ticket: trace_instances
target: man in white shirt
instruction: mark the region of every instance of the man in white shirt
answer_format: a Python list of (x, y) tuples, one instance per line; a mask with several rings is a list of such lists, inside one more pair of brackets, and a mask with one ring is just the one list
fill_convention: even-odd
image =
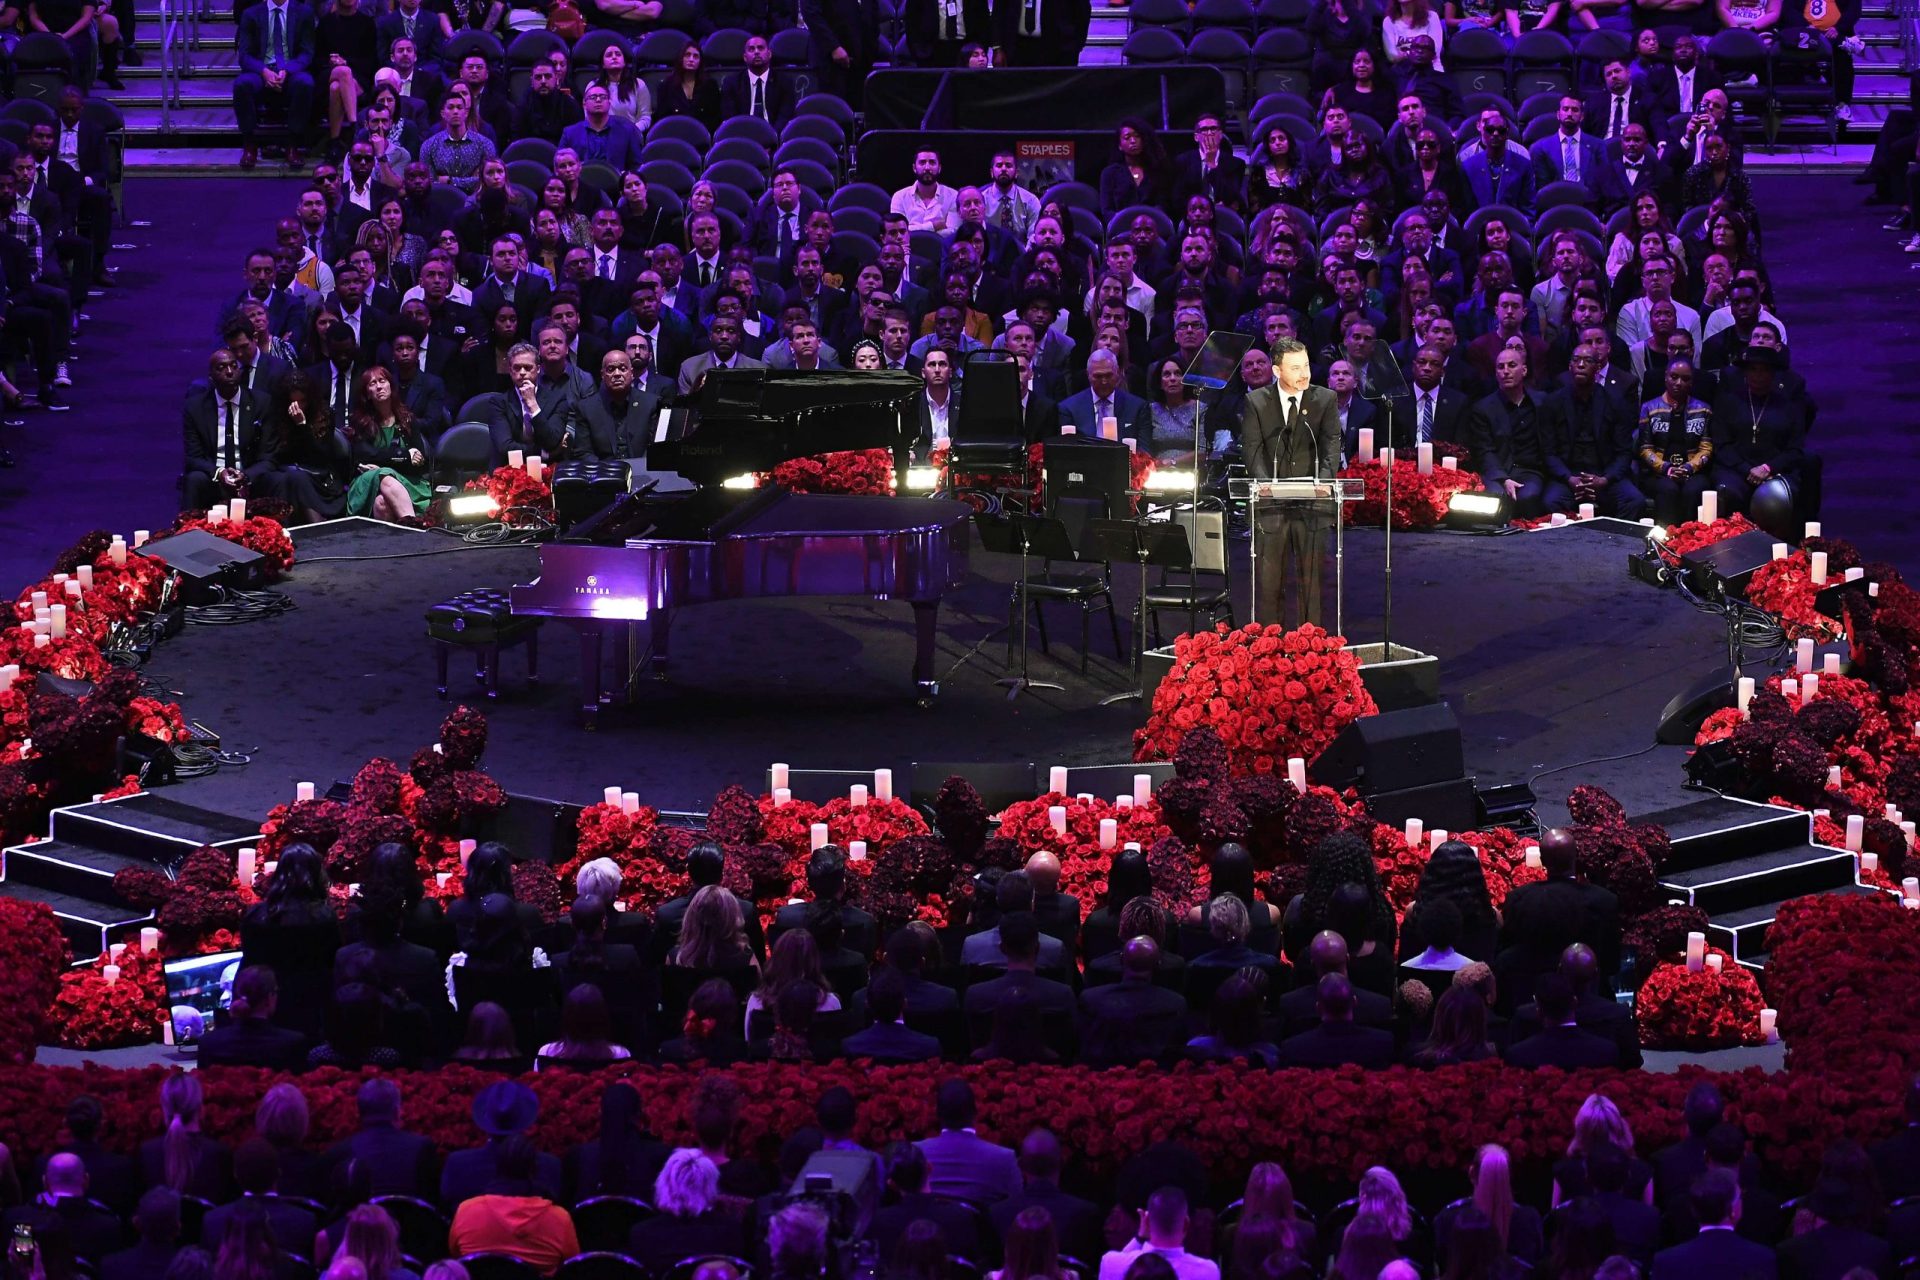
[(1650, 308), (1657, 301), (1671, 301), (1675, 309), (1679, 328), (1687, 332), (1693, 340), (1693, 349), (1697, 352), (1703, 343), (1701, 318), (1697, 310), (1673, 298), (1672, 292), (1675, 274), (1674, 264), (1668, 259), (1650, 259), (1642, 268), (1643, 296), (1627, 303), (1621, 308), (1616, 329), (1617, 336), (1631, 348), (1635, 348), (1646, 339), (1651, 330), (1647, 315)]
[(1185, 1193), (1170, 1185), (1155, 1191), (1140, 1214), (1136, 1236), (1124, 1248), (1106, 1253), (1100, 1261), (1098, 1280), (1123, 1280), (1134, 1260), (1146, 1253), (1159, 1254), (1171, 1265), (1177, 1280), (1220, 1280), (1219, 1265), (1202, 1256), (1188, 1253), (1184, 1246), (1188, 1223), (1188, 1206)]
[[(1124, 286), (1127, 306), (1148, 319), (1149, 333), (1156, 308), (1157, 291), (1135, 274), (1136, 262), (1136, 250), (1131, 240), (1117, 237), (1107, 243), (1106, 250), (1106, 272), (1120, 278)], [(1087, 292), (1085, 299), (1085, 310), (1091, 313), (1099, 283), (1097, 279)]]
[(1000, 150), (992, 156), (990, 168), (990, 184), (980, 189), (985, 200), (987, 225), (998, 227), (1012, 235), (1020, 246), (1025, 246), (1041, 208), (1038, 197), (1016, 183), (1017, 168), (1015, 154), (1010, 150)]
[(931, 231), (943, 235), (953, 230), (958, 220), (956, 190), (939, 182), (941, 162), (936, 151), (928, 147), (916, 153), (913, 164), (915, 182), (894, 193), (890, 205), (891, 211), (906, 217), (909, 231)]
[(958, 403), (952, 385), (953, 357), (945, 346), (935, 344), (924, 353), (922, 366), (923, 392), (919, 399), (919, 432), (915, 447), (916, 456), (924, 458), (935, 448), (949, 439), (951, 422)]

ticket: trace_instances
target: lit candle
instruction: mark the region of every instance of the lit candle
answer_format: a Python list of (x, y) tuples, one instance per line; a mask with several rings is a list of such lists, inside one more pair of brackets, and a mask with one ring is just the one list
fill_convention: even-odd
[(1916, 845), (1916, 822), (1909, 820), (1902, 820), (1899, 824), (1906, 846), (1910, 850)]
[(82, 604), (83, 587), (77, 579), (68, 579), (63, 585), (64, 593), (68, 603), (77, 607)]
[(230, 500), (229, 507), (229, 518), (235, 523), (244, 522), (247, 517), (247, 500), (237, 497)]
[(439, 742), (431, 743), (431, 749), (434, 754), (444, 754), (443, 748), (443, 744)]
[(790, 787), (789, 766), (784, 763), (773, 763), (769, 769), (770, 792)]
[(1781, 542), (1776, 542), (1771, 545), (1771, 559), (1777, 561), (1786, 559), (1791, 552), (1788, 544)]
[(621, 795), (621, 808), (623, 813), (629, 815), (636, 814), (640, 806), (637, 792), (623, 791)]
[(1421, 475), (1431, 475), (1433, 468), (1434, 456), (1432, 443), (1423, 442), (1416, 445), (1417, 465), (1417, 472)]
[(784, 787), (774, 790), (773, 795), (775, 807), (783, 807), (791, 803), (792, 794), (790, 789)]
[(1817, 551), (1810, 553), (1811, 581), (1816, 585), (1824, 585), (1827, 579), (1828, 565), (1828, 556), (1826, 552)]
[(1769, 1043), (1777, 1042), (1778, 1038), (1777, 1023), (1777, 1010), (1770, 1008), (1763, 1008), (1759, 1015), (1759, 1027), (1762, 1037)]
[(1796, 644), (1796, 672), (1805, 673), (1812, 671), (1815, 646), (1815, 641), (1810, 637), (1805, 637), (1798, 640)]
[(1089, 792), (1076, 793), (1075, 799), (1077, 802), (1088, 805), (1095, 803), (1095, 796)]
[(1581, 503), (1578, 508), (1578, 518), (1583, 521), (1591, 520), (1595, 518), (1596, 512), (1594, 504), (1588, 503)]
[(46, 648), (51, 646), (51, 637), (44, 631), (36, 631), (33, 641), (34, 649)]
[(1879, 594), (1879, 583), (1870, 581), (1867, 588), (1869, 596), (1873, 598), (1877, 598)]
[(1102, 417), (1100, 424), (1100, 437), (1107, 440), (1117, 440), (1119, 427), (1117, 416)]
[(1048, 818), (1051, 829), (1058, 835), (1065, 835), (1067, 827), (1066, 807), (1062, 806), (1049, 806), (1048, 811)]
[(1448, 832), (1442, 828), (1434, 828), (1428, 831), (1427, 836), (1430, 851), (1435, 850), (1448, 839)]
[(1862, 815), (1855, 814), (1847, 816), (1845, 830), (1846, 848), (1850, 851), (1859, 852), (1863, 849), (1864, 829), (1864, 819)]
[(477, 849), (477, 841), (472, 839), (464, 839), (459, 842), (458, 851), (463, 874), (472, 855)]
[(1810, 521), (1805, 523), (1805, 530), (1804, 537), (1807, 539), (1817, 538), (1821, 536), (1821, 524), (1816, 521)]
[(1701, 494), (1699, 507), (1700, 523), (1712, 523), (1717, 517), (1717, 491), (1709, 489)]
[(1369, 428), (1361, 428), (1358, 432), (1358, 461), (1363, 464), (1371, 463), (1374, 459), (1375, 447), (1375, 435), (1373, 430)]
[(82, 590), (90, 590), (93, 586), (94, 570), (91, 564), (81, 564), (77, 570), (77, 580)]
[(1802, 678), (1801, 683), (1803, 701), (1811, 702), (1817, 696), (1819, 684), (1819, 674), (1810, 671)]
[(1132, 799), (1133, 803), (1143, 806), (1149, 802), (1152, 794), (1152, 778), (1150, 774), (1140, 773), (1133, 775), (1133, 784)]
[(1123, 851), (1138, 852), (1142, 851), (1142, 847), (1140, 843), (1136, 842), (1127, 842), (1123, 847)]
[(1051, 766), (1049, 770), (1049, 776), (1048, 793), (1066, 795), (1068, 782), (1067, 783), (1068, 770), (1061, 766)]
[(530, 480), (537, 482), (543, 480), (543, 460), (537, 454), (528, 456), (526, 463), (526, 472)]
[(1564, 527), (1568, 522), (1564, 513), (1556, 512), (1550, 516), (1550, 526), (1555, 528)]
[(144, 545), (149, 541), (151, 536), (150, 531), (144, 530), (136, 530), (134, 534), (134, 540), (132, 545), (136, 549)]
[(1378, 453), (1378, 458), (1381, 464), (1386, 467), (1391, 468), (1394, 462), (1395, 454), (1395, 450), (1390, 447), (1382, 447)]
[(222, 523), (228, 520), (229, 507), (225, 504), (217, 504), (208, 509), (207, 518), (210, 523)]
[(161, 1025), (162, 1041), (164, 1046), (171, 1047), (175, 1044), (175, 1037), (173, 1020), (170, 1013), (161, 1019)]
[(824, 823), (813, 823), (810, 827), (810, 851), (820, 849), (829, 842), (829, 836), (828, 825)]
[(444, 889), (450, 882), (452, 877), (452, 873), (443, 871), (435, 874), (436, 882), (439, 887)]
[(519, 449), (512, 449), (507, 452), (507, 464), (510, 469), (519, 470), (524, 469), (524, 451)]
[(1853, 582), (1864, 578), (1864, 568), (1856, 566), (1845, 570), (1843, 576), (1843, 581), (1848, 582)]
[(1300, 757), (1290, 757), (1287, 762), (1289, 782), (1303, 795), (1308, 788), (1306, 761)]
[(867, 842), (855, 840), (848, 843), (848, 856), (850, 861), (863, 861), (867, 859)]
[(1753, 677), (1742, 676), (1738, 679), (1736, 687), (1736, 695), (1737, 707), (1744, 717), (1748, 712), (1751, 700), (1755, 690), (1755, 681)]
[(110, 560), (115, 567), (124, 567), (127, 559), (127, 545), (123, 537), (115, 534), (109, 548)]
[(109, 959), (111, 963), (119, 964), (127, 948), (127, 944), (123, 942), (114, 942), (109, 947)]
[(1706, 941), (1705, 934), (1700, 932), (1688, 932), (1686, 942), (1686, 967), (1691, 971), (1698, 972), (1704, 967), (1705, 947)]
[(1719, 974), (1723, 969), (1724, 957), (1716, 952), (1705, 957), (1706, 968)]
[(316, 791), (315, 784), (311, 782), (299, 782), (296, 786), (296, 801), (311, 801), (315, 799)]
[(1458, 469), (1458, 458), (1451, 456), (1445, 456), (1440, 461), (1440, 465), (1442, 469), (1452, 471)]
[(160, 947), (161, 935), (161, 929), (151, 926), (141, 928), (140, 935), (141, 952), (148, 954), (157, 953)]
[(1790, 677), (1782, 680), (1780, 690), (1783, 697), (1791, 701), (1798, 699), (1800, 691), (1799, 681)]
[(1870, 874), (1877, 871), (1879, 867), (1879, 859), (1876, 853), (1869, 851), (1859, 854), (1859, 870), (1862, 875)]
[(1823, 665), (1822, 674), (1831, 677), (1841, 675), (1841, 658), (1838, 653), (1830, 651), (1823, 655)]
[(1886, 820), (1897, 825), (1901, 819), (1901, 813), (1897, 805), (1891, 802), (1885, 803), (1884, 815)]
[(67, 623), (67, 609), (65, 605), (53, 605), (50, 611), (51, 630), (50, 634), (55, 639), (65, 639)]
[(849, 790), (849, 803), (851, 808), (858, 808), (865, 807), (868, 802), (868, 787), (864, 784), (852, 784)]
[(237, 862), (237, 873), (240, 884), (251, 887), (256, 875), (257, 851), (253, 848), (243, 848), (238, 851)]
[(1829, 766), (1826, 781), (1828, 790), (1838, 790), (1842, 784), (1842, 775), (1840, 765)]
[(0, 694), (8, 691), (17, 677), (17, 664), (0, 665)]
[(1920, 897), (1920, 878), (1908, 877), (1902, 880), (1902, 891), (1904, 896), (1909, 898)]
[(873, 795), (875, 800), (884, 803), (893, 800), (893, 777), (891, 769), (882, 768), (874, 770), (874, 780)]
[(1422, 839), (1424, 824), (1422, 819), (1415, 817), (1406, 819), (1405, 828), (1405, 840), (1409, 845), (1417, 846)]
[(606, 787), (603, 792), (603, 803), (612, 808), (620, 808), (622, 792), (620, 787), (616, 785)]
[(1117, 821), (1113, 819), (1101, 819), (1099, 825), (1099, 846), (1102, 850), (1109, 851), (1113, 850), (1117, 844)]
[(1524, 854), (1524, 864), (1531, 868), (1543, 868), (1543, 860), (1541, 848), (1535, 844), (1525, 847)]
[(1121, 794), (1116, 796), (1115, 801), (1115, 805), (1116, 809), (1120, 809), (1131, 810), (1134, 806), (1134, 797), (1129, 794)]

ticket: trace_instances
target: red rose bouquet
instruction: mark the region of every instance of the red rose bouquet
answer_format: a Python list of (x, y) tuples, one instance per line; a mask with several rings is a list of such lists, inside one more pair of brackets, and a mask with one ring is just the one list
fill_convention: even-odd
[(1735, 513), (1709, 522), (1687, 521), (1669, 528), (1664, 541), (1665, 548), (1676, 556), (1683, 556), (1719, 542), (1755, 531), (1756, 527), (1743, 514)]
[(1765, 1003), (1753, 975), (1718, 948), (1709, 948), (1707, 954), (1721, 956), (1722, 969), (1689, 970), (1684, 963), (1657, 963), (1634, 1000), (1641, 1045), (1648, 1048), (1697, 1052), (1766, 1042), (1759, 1029), (1759, 1014)]
[(1233, 631), (1222, 628), (1177, 638), (1173, 668), (1158, 686), (1147, 724), (1134, 735), (1136, 760), (1168, 759), (1188, 731), (1206, 724), (1225, 744), (1232, 773), (1239, 775), (1276, 773), (1285, 776), (1288, 758), (1315, 759), (1350, 722), (1378, 710), (1360, 678), (1358, 660), (1344, 648), (1344, 641), (1311, 624), (1288, 632), (1275, 625), (1250, 624)]
[(278, 521), (266, 516), (250, 516), (244, 521), (225, 520), (217, 522), (210, 521), (204, 512), (188, 512), (181, 515), (166, 536), (199, 530), (238, 544), (260, 554), (267, 560), (269, 578), (283, 577), (295, 563), (295, 548), (283, 525)]
[[(1162, 856), (1188, 865), (1180, 880), (1203, 892), (1207, 881), (1206, 867), (1198, 849), (1173, 841), (1155, 803), (1122, 807), (1107, 799), (1073, 797), (1055, 793), (1011, 805), (1001, 814), (1000, 837), (1012, 841), (1021, 861), (1039, 851), (1053, 851), (1061, 862), (1060, 890), (1078, 897), (1084, 917), (1100, 904), (1107, 890), (1107, 874), (1114, 856), (1130, 843), (1151, 851), (1166, 840), (1171, 847), (1162, 851)], [(1102, 822), (1115, 822), (1115, 835), (1111, 848), (1102, 847), (1100, 836)], [(1065, 832), (1057, 832), (1051, 822), (1051, 809), (1064, 810)]]
[(888, 496), (894, 491), (895, 477), (893, 453), (885, 448), (834, 452), (794, 459), (777, 466), (771, 474), (772, 484), (796, 493)]
[[(62, 1047), (93, 1050), (153, 1042), (160, 1034), (160, 1023), (168, 1008), (161, 959), (129, 946), (115, 962), (104, 952), (92, 965), (65, 973), (53, 1009)], [(111, 964), (119, 969), (116, 980), (108, 983), (104, 970)]]
[[(1746, 588), (1746, 598), (1750, 603), (1779, 615), (1791, 638), (1810, 636), (1821, 642), (1838, 639), (1842, 631), (1838, 621), (1819, 612), (1813, 604), (1819, 589), (1812, 581), (1808, 551), (1804, 546), (1782, 559), (1768, 562), (1754, 572)], [(1829, 580), (1837, 581), (1842, 571), (1829, 565)]]
[(0, 896), (0, 983), (4, 983), (4, 994), (0, 998), (0, 1062), (18, 1064), (31, 1062), (49, 1024), (48, 1012), (58, 992), (68, 956), (67, 943), (47, 904)]
[(553, 507), (552, 487), (546, 479), (533, 479), (524, 468), (502, 466), (484, 476), (468, 481), (464, 487), (466, 492), (487, 494), (497, 505), (500, 517), (504, 519), (515, 510), (527, 511), (538, 514), (551, 514)]
[[(1484, 485), (1478, 473), (1435, 466), (1429, 475), (1420, 475), (1417, 461), (1396, 455), (1392, 468), (1394, 530), (1419, 530), (1435, 528), (1444, 519), (1451, 496), (1458, 492), (1479, 491)], [(1385, 524), (1387, 477), (1385, 466), (1377, 460), (1366, 464), (1354, 463), (1338, 473), (1341, 479), (1360, 479), (1365, 493), (1360, 501), (1342, 504), (1343, 516), (1349, 525), (1379, 527)]]

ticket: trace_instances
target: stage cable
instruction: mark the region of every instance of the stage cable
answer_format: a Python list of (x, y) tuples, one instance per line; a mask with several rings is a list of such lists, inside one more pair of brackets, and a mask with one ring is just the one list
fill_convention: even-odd
[(1622, 761), (1639, 757), (1653, 751), (1662, 744), (1656, 741), (1640, 749), (1631, 752), (1591, 758), (1545, 769), (1530, 775), (1529, 787), (1541, 778), (1569, 770), (1581, 768), (1595, 764)]

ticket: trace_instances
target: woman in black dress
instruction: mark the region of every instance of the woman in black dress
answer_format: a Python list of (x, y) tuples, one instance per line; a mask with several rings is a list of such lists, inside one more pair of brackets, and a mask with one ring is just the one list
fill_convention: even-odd
[(378, 61), (379, 40), (372, 11), (360, 7), (360, 0), (336, 0), (318, 19), (315, 34), (314, 66), (324, 68), (327, 79), (327, 103), (328, 139), (325, 153), (337, 163), (344, 155), (352, 134), (343, 137), (343, 131), (358, 121), (361, 96), (371, 84)]
[(264, 424), (276, 466), (281, 469), (287, 499), (301, 517), (310, 522), (336, 518), (346, 511), (346, 485), (351, 472), (351, 461), (347, 447), (336, 432), (324, 397), (318, 393), (308, 373), (295, 369), (282, 376), (272, 390)]
[(701, 50), (697, 44), (690, 42), (680, 56), (676, 70), (663, 82), (655, 119), (673, 115), (686, 115), (697, 119), (711, 131), (717, 128), (723, 117), (718, 86), (704, 73)]
[(1349, 64), (1349, 73), (1346, 79), (1328, 90), (1322, 101), (1322, 108), (1328, 105), (1338, 105), (1346, 109), (1350, 115), (1365, 115), (1379, 122), (1383, 130), (1390, 128), (1396, 121), (1396, 96), (1392, 82), (1376, 73), (1376, 61), (1371, 50), (1362, 48), (1354, 51)]
[(318, 1039), (323, 1032), (324, 1017), (332, 987), (332, 969), (341, 941), (339, 920), (328, 895), (328, 878), (321, 855), (308, 844), (287, 845), (268, 883), (264, 900), (248, 911), (241, 921), (242, 967), (263, 964), (274, 970), (281, 991), (272, 1021)]
[(1099, 191), (1102, 217), (1109, 218), (1127, 207), (1142, 206), (1166, 209), (1172, 197), (1172, 177), (1166, 156), (1152, 127), (1144, 119), (1129, 117), (1118, 125), (1114, 160), (1100, 174)]

